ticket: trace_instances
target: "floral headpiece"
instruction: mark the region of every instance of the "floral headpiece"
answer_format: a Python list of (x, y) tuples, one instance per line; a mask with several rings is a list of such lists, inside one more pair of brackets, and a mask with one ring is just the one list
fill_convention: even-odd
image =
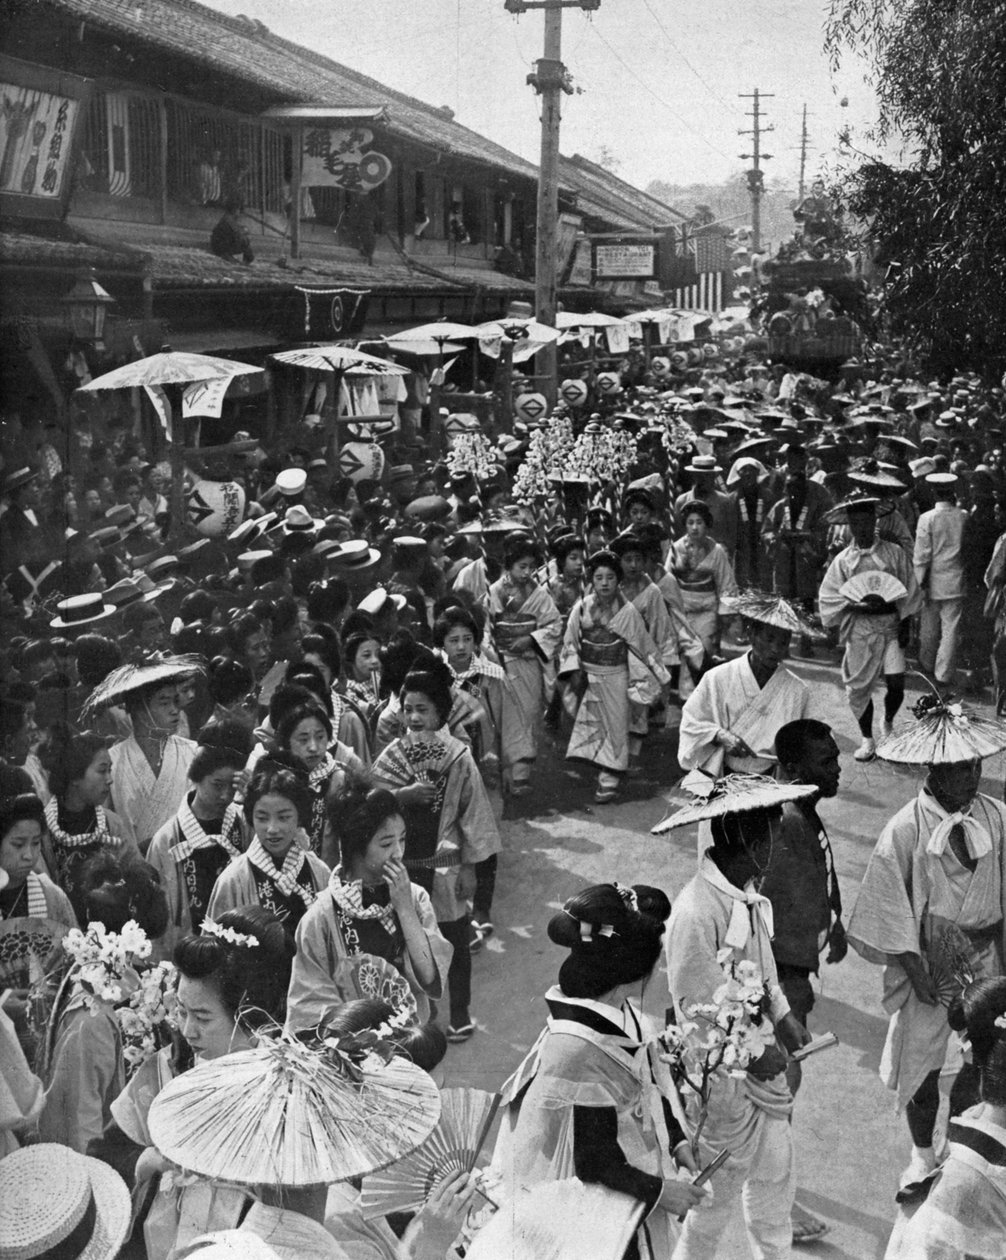
[(205, 935), (211, 935), (223, 940), (232, 945), (239, 947), (253, 948), (258, 947), (259, 943), (258, 939), (252, 935), (241, 933), (233, 929), (219, 924), (215, 921), (207, 917), (202, 921), (201, 933)]
[(637, 894), (632, 887), (623, 885), (614, 880), (613, 885), (625, 904), (628, 910), (638, 913), (639, 909)]
[(960, 702), (951, 703), (935, 693), (928, 693), (921, 696), (912, 708), (913, 715), (918, 719), (940, 717), (945, 717), (959, 727), (968, 727), (969, 719)]

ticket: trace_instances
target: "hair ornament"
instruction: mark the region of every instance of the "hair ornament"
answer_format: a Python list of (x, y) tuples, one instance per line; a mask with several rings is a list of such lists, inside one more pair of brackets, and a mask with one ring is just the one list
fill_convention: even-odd
[(994, 1020), (994, 1027), (1001, 1029), (1006, 1030), (1006, 1012), (1005, 1012)]
[(639, 909), (637, 895), (634, 889), (630, 886), (625, 886), (616, 881), (612, 884), (625, 904), (626, 908), (633, 912), (638, 913)]
[(214, 936), (232, 945), (239, 947), (251, 948), (258, 947), (259, 943), (258, 939), (252, 935), (241, 933), (233, 929), (219, 924), (208, 917), (203, 919), (201, 930), (201, 934)]
[(599, 936), (608, 938), (619, 935), (611, 924), (594, 925), (587, 921), (579, 919), (564, 906), (562, 911), (579, 924), (581, 942), (590, 942)]

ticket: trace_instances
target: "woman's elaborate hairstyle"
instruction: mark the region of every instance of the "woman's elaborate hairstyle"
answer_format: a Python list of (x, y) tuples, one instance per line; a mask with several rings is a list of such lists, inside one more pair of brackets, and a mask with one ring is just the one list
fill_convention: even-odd
[(401, 816), (401, 807), (391, 791), (376, 786), (366, 777), (348, 772), (338, 787), (329, 796), (326, 804), (329, 819), (334, 836), (338, 844), (342, 866), (347, 874), (354, 861), (364, 854), (375, 833), (387, 819)]
[(598, 569), (603, 567), (611, 569), (616, 575), (620, 582), (623, 576), (623, 571), (620, 558), (612, 551), (608, 549), (603, 549), (593, 553), (585, 562), (585, 568), (588, 578), (592, 579)]
[(443, 661), (436, 660), (419, 668), (412, 668), (404, 679), (400, 693), (403, 704), (407, 692), (418, 692), (428, 697), (437, 711), (440, 726), (444, 725), (447, 721), (453, 705), (451, 671)]
[(980, 1095), (983, 1101), (997, 1105), (1006, 1105), (1006, 976), (977, 980), (968, 986), (961, 995), (952, 1000), (947, 1016), (951, 1029), (966, 1034), (971, 1045), (974, 1063), (980, 1073)]
[(700, 515), (709, 529), (713, 527), (713, 515), (707, 504), (699, 499), (692, 499), (685, 502), (679, 510), (678, 515), (683, 525), (687, 520), (689, 515)]
[(41, 800), (35, 793), (33, 786), (26, 787), (25, 780), (30, 784), (27, 774), (18, 767), (4, 766), (0, 779), (0, 841), (19, 822), (27, 820), (37, 821), (44, 829), (44, 807)]
[(316, 719), (324, 727), (329, 742), (331, 742), (333, 730), (331, 716), (318, 699), (312, 695), (311, 700), (287, 710), (280, 719), (275, 730), (275, 737), (278, 748), (288, 751), (289, 740), (297, 726), (302, 722), (309, 719)]
[(303, 827), (311, 818), (313, 799), (303, 767), (288, 754), (279, 753), (262, 758), (255, 766), (251, 779), (245, 792), (244, 814), (247, 821), (251, 826), (255, 806), (262, 797), (269, 795), (278, 795), (290, 800), (297, 810), (299, 823)]
[[(323, 1021), (326, 1035), (338, 1038), (376, 1029), (389, 1022), (395, 1014), (394, 1007), (380, 999), (362, 998), (345, 1003)], [(429, 1023), (423, 1025), (411, 1025), (394, 1031), (389, 1039), (397, 1048), (400, 1054), (428, 1073), (432, 1071), (445, 1058), (447, 1047), (446, 1035), (437, 1024)]]
[(208, 933), (186, 935), (175, 947), (173, 961), (183, 977), (208, 983), (214, 988), (224, 1006), (234, 1017), (245, 1032), (253, 1032), (264, 1024), (284, 1022), (294, 951), (294, 946), (280, 921), (262, 907), (250, 906), (222, 913), (218, 921), (219, 926), (254, 939), (255, 943), (234, 944), (220, 936)]
[(217, 601), (211, 593), (203, 589), (197, 589), (188, 593), (182, 600), (179, 606), (179, 616), (183, 623), (188, 624), (198, 621), (210, 623), (218, 607)]
[(436, 646), (442, 647), (445, 639), (450, 632), (459, 627), (466, 629), (472, 634), (477, 648), (480, 636), (478, 626), (475, 618), (469, 610), (454, 605), (441, 613), (437, 618), (433, 628), (433, 641)]
[(210, 661), (208, 677), (208, 689), (210, 697), (214, 703), (227, 707), (248, 696), (254, 687), (254, 681), (251, 671), (244, 663), (221, 656), (216, 656)]
[(232, 649), (238, 656), (243, 656), (247, 639), (263, 630), (265, 624), (260, 617), (248, 609), (238, 615), (228, 626), (228, 638)]
[(339, 678), (342, 665), (342, 653), (337, 635), (325, 625), (302, 638), (301, 649), (303, 657), (310, 655), (317, 656), (331, 672), (333, 682)]
[(564, 535), (558, 539), (551, 549), (557, 565), (561, 574), (569, 554), (575, 551), (585, 552), (586, 545), (583, 539), (574, 535)]
[(110, 742), (105, 737), (90, 731), (74, 734), (66, 723), (58, 723), (50, 727), (45, 740), (39, 750), (39, 759), (48, 776), (50, 790), (57, 800), (62, 800), (71, 784), (83, 777), (99, 752), (107, 750)]
[(635, 504), (641, 505), (652, 513), (656, 510), (652, 494), (644, 488), (638, 487), (626, 491), (622, 501), (622, 508), (626, 513), (629, 508)]
[(99, 920), (110, 931), (119, 933), (128, 921), (135, 920), (150, 939), (161, 937), (168, 927), (169, 914), (166, 894), (155, 867), (138, 858), (124, 858), (105, 850), (97, 853), (85, 862), (80, 873), (80, 899), (84, 924)]
[(559, 985), (568, 997), (596, 999), (617, 986), (641, 981), (651, 973), (659, 957), (665, 921), (670, 912), (670, 902), (661, 890), (643, 885), (626, 888), (616, 884), (602, 884), (589, 887), (566, 901), (563, 910), (548, 921), (548, 935), (553, 942), (571, 950), (560, 968)]
[(537, 543), (528, 533), (518, 532), (507, 536), (504, 551), (504, 568), (509, 569), (525, 558), (530, 558), (537, 564), (539, 559), (539, 551)]
[(372, 623), (369, 628), (356, 630), (343, 638), (343, 658), (346, 664), (347, 671), (355, 667), (355, 659), (363, 644), (369, 641), (376, 642), (380, 647), (382, 640), (373, 628)]
[(242, 769), (246, 764), (254, 743), (252, 733), (246, 725), (233, 719), (222, 719), (206, 723), (199, 732), (197, 751), (187, 773), (191, 782), (198, 783), (208, 776), (223, 768)]
[(414, 668), (425, 668), (439, 659), (429, 648), (418, 642), (412, 632), (407, 630), (400, 630), (393, 637), (389, 644), (381, 649), (381, 680), (382, 688), (388, 695), (398, 693), (407, 674)]

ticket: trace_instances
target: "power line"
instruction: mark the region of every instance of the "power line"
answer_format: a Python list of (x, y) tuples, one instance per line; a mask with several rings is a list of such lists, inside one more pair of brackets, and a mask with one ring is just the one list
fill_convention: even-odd
[(739, 113), (735, 106), (717, 94), (685, 55), (675, 43), (658, 15), (651, 5), (650, 0), (642, 0), (645, 7), (664, 36), (670, 48), (700, 82), (712, 98), (725, 107), (735, 113)]

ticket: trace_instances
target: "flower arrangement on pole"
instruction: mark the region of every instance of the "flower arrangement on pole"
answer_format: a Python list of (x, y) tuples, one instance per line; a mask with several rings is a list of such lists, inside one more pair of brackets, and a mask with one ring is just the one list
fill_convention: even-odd
[(575, 443), (571, 418), (564, 414), (554, 414), (542, 426), (535, 429), (531, 435), (528, 450), (513, 482), (512, 493), (514, 500), (527, 506), (533, 506), (536, 501), (544, 501), (554, 494), (554, 487), (549, 478), (561, 475), (567, 467), (569, 457)]
[(453, 439), (451, 448), (447, 453), (445, 461), (451, 476), (472, 475), (480, 482), (491, 478), (505, 462), (505, 457), (501, 451), (494, 447), (487, 437), (479, 429), (470, 429), (456, 434)]

